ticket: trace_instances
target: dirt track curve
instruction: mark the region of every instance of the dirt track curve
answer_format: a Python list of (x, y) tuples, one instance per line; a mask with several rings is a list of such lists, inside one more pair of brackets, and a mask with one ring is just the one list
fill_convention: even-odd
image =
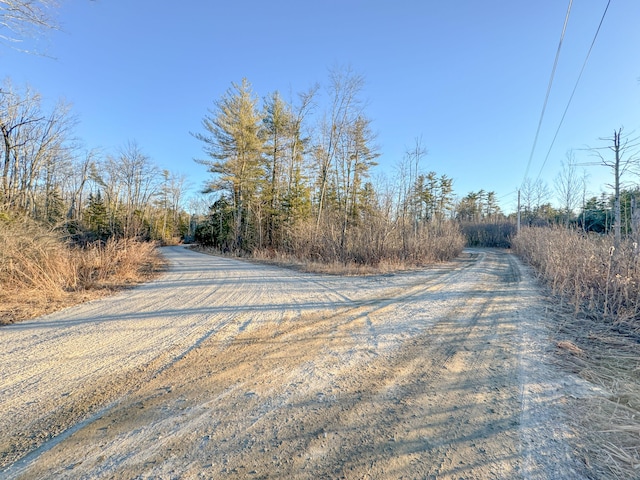
[(338, 277), (315, 275), (194, 253), (178, 246), (164, 249), (172, 268), (161, 279), (117, 296), (71, 308), (47, 317), (0, 328), (0, 478), (165, 478), (532, 479), (587, 478), (574, 454), (572, 433), (564, 422), (564, 400), (584, 388), (578, 379), (556, 370), (548, 359), (547, 335), (542, 317), (541, 295), (528, 273), (510, 253), (488, 250), (467, 250), (459, 260), (417, 272), (367, 277)]

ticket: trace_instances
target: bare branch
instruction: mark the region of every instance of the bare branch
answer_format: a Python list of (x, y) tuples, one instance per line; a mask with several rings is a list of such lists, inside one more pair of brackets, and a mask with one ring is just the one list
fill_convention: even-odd
[(59, 28), (57, 23), (53, 17), (52, 11), (57, 8), (58, 4), (56, 0), (0, 0), (0, 43), (4, 43), (14, 48), (21, 43), (27, 38), (33, 38), (38, 37), (48, 30), (55, 30)]

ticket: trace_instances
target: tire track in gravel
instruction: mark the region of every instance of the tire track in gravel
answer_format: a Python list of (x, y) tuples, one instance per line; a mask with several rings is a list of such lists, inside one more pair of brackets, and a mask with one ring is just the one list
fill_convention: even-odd
[[(295, 339), (299, 340), (304, 338), (313, 339), (318, 335), (330, 337), (340, 336), (342, 330), (349, 329), (351, 324), (365, 317), (380, 313), (391, 308), (394, 303), (405, 302), (426, 292), (440, 290), (447, 282), (455, 279), (467, 269), (471, 267), (473, 263), (463, 262), (461, 266), (457, 266), (452, 270), (447, 270), (437, 277), (426, 282), (422, 280), (411, 283), (409, 287), (404, 286), (400, 289), (394, 289), (382, 297), (374, 298), (367, 298), (359, 302), (352, 302), (351, 306), (340, 308), (337, 313), (325, 314), (320, 320), (315, 317), (313, 321), (301, 322), (277, 335), (279, 344), (286, 344)], [(48, 448), (40, 448), (35, 455), (28, 457), (9, 473), (22, 470), (35, 458), (58, 444), (58, 440), (52, 440)], [(153, 371), (152, 378), (173, 366), (175, 362), (165, 363), (157, 370)], [(104, 410), (99, 412), (94, 418), (99, 418), (105, 414)], [(82, 427), (86, 427), (89, 422), (84, 421)], [(227, 327), (225, 323), (221, 328)], [(187, 352), (179, 358), (186, 356)], [(63, 441), (68, 436), (63, 436)], [(265, 355), (264, 351), (259, 355)]]
[[(253, 305), (257, 297), (278, 286), (258, 276), (268, 268), (256, 270), (252, 265), (169, 248), (166, 253), (173, 265), (170, 272), (157, 281), (103, 301), (94, 302), (51, 315), (41, 319), (2, 328), (0, 358), (3, 368), (0, 378), (0, 398), (3, 408), (0, 417), (0, 467), (14, 462), (28, 452), (50, 442), (75, 424), (110, 405), (168, 368), (207, 338), (233, 323), (245, 326), (255, 307), (243, 308), (243, 304)], [(325, 304), (332, 305), (334, 294), (328, 292)], [(283, 310), (278, 304), (273, 310)], [(253, 278), (245, 274), (253, 272)]]
[[(550, 444), (558, 451), (551, 459), (565, 461), (567, 445), (548, 442), (559, 417), (547, 415), (554, 407), (529, 396), (529, 385), (555, 373), (522, 360), (523, 334), (519, 319), (535, 314), (536, 303), (516, 261), (509, 255), (494, 251), (471, 250), (466, 257), (428, 271), (387, 277), (349, 278), (301, 275), (222, 259), (213, 262), (238, 270), (227, 275), (229, 295), (218, 289), (219, 301), (210, 296), (212, 317), (204, 336), (195, 336), (156, 365), (144, 382), (133, 378), (125, 395), (68, 435), (2, 472), (8, 478), (300, 478), (521, 478), (552, 479), (559, 472), (575, 472), (572, 465), (558, 471), (557, 462), (540, 459)], [(248, 278), (265, 278), (252, 284)]]
[[(456, 306), (426, 332), (406, 343), (397, 354), (387, 356), (360, 371), (356, 386), (334, 415), (326, 415), (332, 422), (317, 429), (322, 433), (305, 447), (306, 451), (315, 453), (292, 464), (292, 468), (284, 473), (295, 476), (296, 472), (308, 471), (319, 453), (334, 457), (324, 464), (325, 470), (314, 469), (314, 473), (324, 477), (333, 477), (347, 470), (352, 478), (396, 478), (409, 473), (415, 478), (426, 478), (430, 473), (437, 479), (463, 469), (452, 468), (450, 456), (452, 450), (443, 439), (415, 438), (415, 419), (429, 414), (424, 409), (425, 389), (429, 389), (434, 396), (438, 395), (436, 383), (442, 382), (443, 371), (448, 373), (472, 370), (481, 360), (479, 355), (473, 354), (467, 339), (473, 335), (479, 321), (485, 317), (495, 300), (495, 294), (475, 291), (460, 299)], [(452, 402), (450, 398), (444, 404), (452, 405), (456, 412), (456, 420), (451, 422), (442, 438), (454, 439), (464, 436), (463, 422), (474, 417), (476, 408), (461, 402)], [(336, 433), (335, 423), (352, 427)], [(425, 448), (429, 449), (429, 457), (415, 455)], [(419, 456), (421, 465), (431, 465), (430, 469), (420, 469), (417, 460)], [(474, 265), (475, 271), (483, 268), (483, 260)], [(309, 412), (302, 412), (298, 422), (303, 422)], [(347, 458), (343, 458), (345, 448), (352, 449)], [(333, 431), (331, 439), (327, 440), (327, 431)], [(445, 284), (439, 284), (437, 290), (445, 288)], [(429, 436), (423, 425), (423, 435)], [(476, 339), (474, 351), (478, 352)], [(444, 382), (449, 383), (450, 379), (445, 377)], [(403, 425), (411, 426), (403, 431)], [(377, 452), (372, 460), (370, 454)], [(405, 437), (411, 433), (410, 441)], [(455, 455), (460, 456), (458, 447)], [(469, 457), (467, 452), (462, 457)]]

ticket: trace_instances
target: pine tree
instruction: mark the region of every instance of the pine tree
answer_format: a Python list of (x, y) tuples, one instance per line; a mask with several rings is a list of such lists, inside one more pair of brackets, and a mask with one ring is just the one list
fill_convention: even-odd
[(99, 189), (96, 194), (91, 193), (88, 199), (88, 203), (84, 215), (84, 220), (90, 232), (95, 235), (97, 239), (105, 240), (111, 232), (109, 232), (109, 219), (106, 206)]
[(200, 160), (199, 162), (207, 166), (214, 177), (208, 186), (207, 192), (225, 191), (230, 194), (234, 211), (234, 249), (241, 249), (249, 247), (246, 238), (251, 229), (248, 216), (265, 173), (263, 165), (264, 142), (261, 137), (262, 119), (257, 110), (257, 101), (253, 94), (248, 80), (243, 79), (240, 85), (234, 84), (219, 101), (215, 102), (215, 109), (209, 111), (202, 121), (206, 133), (197, 133), (193, 136), (203, 142), (205, 151), (212, 160)]
[(282, 203), (285, 192), (285, 166), (287, 154), (290, 150), (290, 144), (296, 140), (292, 135), (294, 122), (290, 106), (283, 101), (277, 91), (267, 98), (264, 106), (263, 123), (263, 133), (266, 141), (265, 150), (265, 186), (263, 195), (267, 210), (265, 217), (265, 224), (268, 244), (273, 247), (276, 242), (277, 232), (281, 224)]

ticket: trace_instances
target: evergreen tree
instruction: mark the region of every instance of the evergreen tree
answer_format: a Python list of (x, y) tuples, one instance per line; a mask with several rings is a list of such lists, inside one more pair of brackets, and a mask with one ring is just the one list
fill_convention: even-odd
[(435, 216), (439, 224), (442, 222), (448, 217), (448, 213), (453, 210), (453, 205), (454, 201), (453, 196), (453, 179), (446, 176), (447, 175), (443, 175), (438, 179), (437, 196), (437, 207)]
[(278, 92), (276, 92), (266, 99), (263, 116), (263, 133), (266, 141), (265, 150), (265, 186), (263, 196), (267, 209), (265, 217), (265, 224), (268, 242), (272, 247), (276, 241), (277, 231), (281, 223), (282, 204), (285, 191), (285, 166), (291, 143), (296, 141), (293, 135), (294, 119), (290, 107), (283, 101)]
[(234, 208), (224, 195), (209, 208), (209, 214), (204, 222), (202, 222), (197, 226), (194, 236), (196, 241), (202, 245), (215, 247), (223, 251), (230, 251), (234, 246), (235, 239), (234, 232)]
[(65, 217), (65, 206), (60, 189), (57, 185), (49, 191), (45, 199), (45, 217), (47, 222), (51, 225), (55, 225), (63, 221)]
[(105, 240), (111, 232), (109, 230), (109, 219), (107, 209), (99, 189), (94, 196), (93, 192), (89, 195), (88, 202), (84, 215), (84, 220), (90, 232), (98, 239)]
[(342, 227), (341, 246), (344, 247), (346, 241), (348, 225), (357, 221), (361, 200), (363, 178), (368, 178), (371, 167), (378, 164), (374, 161), (379, 155), (372, 144), (373, 135), (370, 129), (370, 121), (360, 115), (348, 129), (347, 142), (343, 160), (340, 164), (341, 176), (341, 188), (338, 197), (340, 210), (342, 211)]
[(593, 197), (587, 200), (582, 211), (579, 216), (579, 223), (584, 231), (590, 231), (600, 233), (607, 233), (612, 226), (613, 216), (609, 206), (608, 202), (603, 193), (603, 197)]
[(228, 192), (232, 201), (234, 221), (233, 228), (234, 241), (233, 246), (236, 250), (250, 247), (243, 239), (247, 237), (250, 229), (248, 214), (251, 210), (251, 203), (256, 200), (256, 195), (265, 174), (263, 164), (264, 142), (262, 136), (262, 118), (257, 109), (257, 100), (254, 96), (248, 81), (244, 78), (240, 84), (233, 83), (231, 87), (221, 99), (215, 103), (215, 109), (205, 116), (202, 123), (206, 133), (195, 133), (195, 137), (204, 143), (204, 150), (212, 160), (199, 160), (202, 164), (207, 165), (213, 177), (206, 190)]

